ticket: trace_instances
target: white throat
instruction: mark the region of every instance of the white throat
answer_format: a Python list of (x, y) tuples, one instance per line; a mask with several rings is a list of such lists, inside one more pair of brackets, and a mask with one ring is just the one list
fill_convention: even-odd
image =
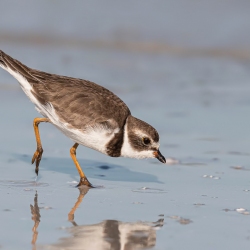
[[(132, 147), (128, 137), (128, 128), (127, 124), (128, 120), (127, 118), (124, 128), (124, 132), (123, 143), (121, 150), (121, 156), (124, 157), (135, 158), (139, 159), (144, 158), (154, 158), (153, 152), (150, 150), (138, 151)], [(138, 129), (139, 131), (139, 128)]]

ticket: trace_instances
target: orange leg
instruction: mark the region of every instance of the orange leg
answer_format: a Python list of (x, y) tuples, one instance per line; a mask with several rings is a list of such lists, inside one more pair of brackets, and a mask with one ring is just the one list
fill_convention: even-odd
[(49, 122), (51, 121), (47, 118), (35, 118), (33, 122), (33, 125), (36, 138), (37, 145), (37, 149), (34, 154), (32, 160), (32, 165), (35, 161), (36, 162), (36, 166), (35, 171), (38, 176), (39, 169), (39, 165), (42, 157), (43, 151), (43, 150), (40, 137), (38, 126), (40, 122)]
[(70, 150), (70, 154), (73, 161), (74, 162), (80, 176), (80, 181), (78, 185), (76, 186), (78, 187), (84, 185), (85, 185), (89, 187), (93, 187), (91, 183), (88, 180), (81, 168), (79, 164), (77, 159), (76, 158), (76, 150), (79, 144), (77, 143), (76, 142)]

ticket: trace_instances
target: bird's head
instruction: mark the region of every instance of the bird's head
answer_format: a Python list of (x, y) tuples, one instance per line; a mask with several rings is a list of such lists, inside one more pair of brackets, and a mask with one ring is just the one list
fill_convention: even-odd
[(163, 163), (166, 163), (164, 156), (160, 153), (159, 148), (159, 135), (157, 131), (150, 125), (145, 122), (138, 119), (132, 116), (128, 116), (125, 126), (124, 131), (123, 145), (121, 151), (121, 156), (133, 158), (156, 158)]

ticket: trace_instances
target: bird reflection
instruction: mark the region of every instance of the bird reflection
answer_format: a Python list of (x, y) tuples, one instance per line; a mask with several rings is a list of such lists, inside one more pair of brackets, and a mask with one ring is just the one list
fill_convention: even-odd
[[(84, 249), (117, 250), (123, 250), (146, 249), (154, 247), (156, 244), (156, 229), (163, 226), (164, 219), (160, 219), (155, 222), (142, 222), (128, 223), (115, 220), (106, 220), (97, 224), (87, 225), (78, 225), (75, 221), (74, 215), (76, 211), (89, 189), (88, 187), (81, 187), (79, 190), (79, 195), (76, 202), (71, 210), (68, 214), (68, 219), (72, 224), (73, 226), (66, 229), (70, 236), (59, 239), (57, 243), (45, 247), (45, 249), (55, 249), (75, 250), (79, 249), (84, 250)], [(38, 234), (36, 230), (40, 221), (39, 209), (37, 205), (37, 193), (34, 200), (35, 204), (32, 208), (32, 218), (35, 222), (33, 229), (33, 235), (32, 244), (35, 246), (36, 239)]]
[(144, 249), (154, 247), (156, 243), (156, 229), (163, 226), (164, 219), (157, 220), (157, 222), (149, 223), (141, 222), (129, 223), (125, 223), (120, 221), (114, 220), (106, 220), (102, 222), (97, 224), (87, 225), (77, 225), (74, 219), (74, 213), (81, 203), (84, 197), (87, 193), (89, 189), (87, 187), (78, 188), (80, 192), (78, 198), (74, 206), (71, 210), (68, 215), (68, 219), (73, 225), (73, 227), (67, 229), (70, 235), (69, 237), (60, 239), (58, 243), (54, 244), (52, 249), (68, 249), (66, 250), (75, 249), (99, 249), (103, 250), (107, 249), (112, 250), (122, 250)]
[(38, 198), (37, 191), (34, 198), (34, 205), (35, 206), (31, 205), (30, 206), (32, 217), (33, 222), (34, 220), (34, 225), (32, 229), (33, 233), (32, 238), (31, 244), (32, 242), (33, 248), (31, 249), (35, 250), (36, 248), (36, 243), (38, 235), (37, 229), (39, 225), (40, 221), (40, 216), (41, 218), (40, 211), (40, 210), (38, 206)]

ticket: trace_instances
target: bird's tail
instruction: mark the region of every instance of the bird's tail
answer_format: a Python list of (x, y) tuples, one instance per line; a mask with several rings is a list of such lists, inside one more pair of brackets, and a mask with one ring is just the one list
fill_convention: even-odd
[(2, 67), (6, 67), (5, 63), (4, 62), (4, 53), (1, 49), (0, 51), (0, 66)]
[(30, 69), (26, 66), (17, 60), (8, 55), (1, 50), (0, 51), (0, 67), (1, 67), (7, 71), (16, 78), (17, 78), (17, 75), (20, 75), (26, 78), (29, 78), (30, 76), (29, 71)]

